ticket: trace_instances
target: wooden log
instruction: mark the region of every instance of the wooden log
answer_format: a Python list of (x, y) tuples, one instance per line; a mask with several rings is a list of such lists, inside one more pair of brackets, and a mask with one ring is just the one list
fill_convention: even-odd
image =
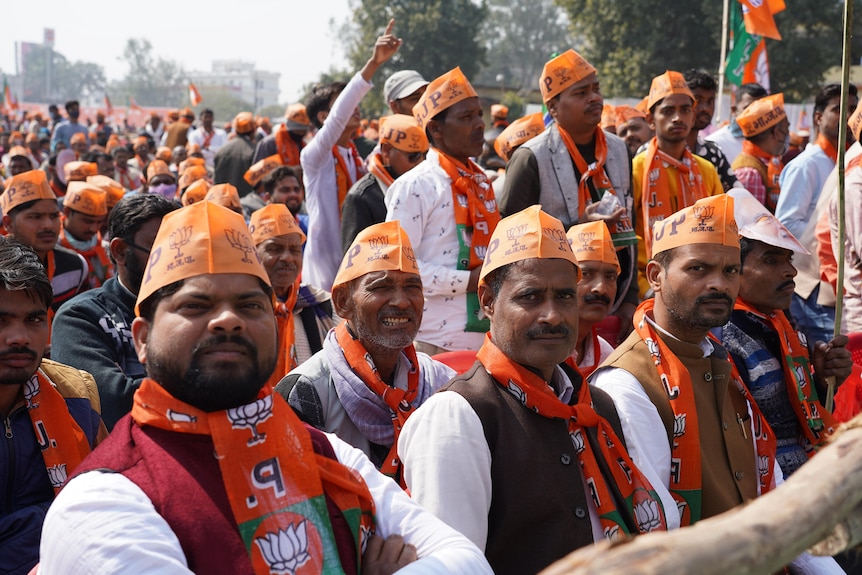
[(816, 549), (834, 554), (862, 542), (862, 414), (837, 431), (830, 443), (778, 488), (746, 505), (680, 530), (642, 535), (617, 544), (603, 542), (574, 552), (542, 571), (541, 575), (619, 575), (631, 573), (665, 575), (697, 573), (701, 575), (742, 575), (775, 573), (804, 551), (827, 538), (827, 543)]

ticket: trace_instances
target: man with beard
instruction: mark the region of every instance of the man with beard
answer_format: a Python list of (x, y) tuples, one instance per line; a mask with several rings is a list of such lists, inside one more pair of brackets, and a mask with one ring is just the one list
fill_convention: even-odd
[(685, 80), (695, 99), (694, 113), (694, 122), (688, 136), (687, 143), (691, 152), (709, 161), (716, 168), (725, 191), (736, 185), (736, 178), (730, 164), (721, 149), (716, 143), (706, 140), (700, 136), (700, 131), (706, 128), (712, 123), (712, 119), (715, 112), (715, 100), (718, 86), (714, 78), (708, 73), (694, 69), (689, 69), (684, 76)]
[(49, 335), (48, 311), (53, 299), (51, 285), (43, 267), (34, 251), (12, 238), (0, 238), (0, 387), (0, 416), (5, 422), (5, 441), (0, 456), (6, 500), (0, 511), (0, 564), (5, 574), (25, 575), (38, 562), (40, 536), (45, 515), (56, 494), (88, 453), (107, 433), (99, 418), (99, 396), (92, 375), (43, 358), (47, 350)]
[(253, 252), (254, 244), (242, 216), (205, 200), (166, 215), (154, 242), (137, 299), (132, 332), (139, 355), (149, 374), (135, 394), (132, 412), (119, 421), (109, 438), (93, 452), (80, 472), (70, 480), (46, 518), (42, 542), (42, 569), (49, 573), (110, 571), (192, 573), (263, 573), (295, 571), (304, 566), (312, 573), (359, 572), (392, 572), (416, 559), (416, 573), (491, 573), (474, 546), (416, 505), (391, 481), (380, 474), (363, 454), (341, 441), (302, 424), (284, 400), (264, 384), (276, 363), (278, 335), (268, 274)]
[(371, 81), (376, 71), (396, 53), (403, 42), (393, 34), (394, 20), (390, 20), (386, 30), (376, 41), (372, 56), (347, 84), (341, 82), (315, 87), (307, 103), (307, 113), (312, 123), (319, 131), (300, 154), (309, 220), (309, 234), (304, 256), (306, 280), (328, 291), (331, 287), (340, 263), (341, 247), (341, 209), (349, 189), (365, 172), (362, 160), (352, 140), (360, 122), (359, 103), (372, 87)]
[(653, 224), (705, 197), (723, 193), (724, 189), (715, 167), (707, 160), (691, 153), (687, 145), (687, 138), (693, 123), (695, 99), (681, 73), (669, 71), (653, 79), (647, 103), (648, 111), (647, 119), (656, 135), (648, 144), (648, 148), (633, 159), (633, 178), (635, 222), (638, 239), (638, 284), (641, 297), (649, 295), (649, 284), (645, 273), (647, 262), (653, 252)]
[(849, 376), (852, 365), (851, 353), (846, 349), (848, 337), (842, 334), (827, 343), (821, 342), (811, 345), (804, 334), (792, 327), (785, 313), (789, 309), (794, 290), (797, 271), (792, 262), (794, 252), (807, 253), (805, 249), (788, 230), (747, 191), (742, 189), (729, 192), (734, 198), (734, 211), (739, 226), (741, 255), (740, 290), (729, 322), (717, 331), (716, 335), (730, 354), (742, 378), (776, 435), (778, 462), (786, 478), (817, 452), (838, 424), (823, 405), (826, 394), (825, 378), (834, 376), (838, 386)]
[(581, 271), (577, 291), (579, 302), (578, 335), (575, 350), (579, 369), (584, 377), (588, 377), (613, 351), (614, 346), (596, 333), (595, 326), (606, 318), (616, 295), (620, 266), (607, 225), (602, 220), (578, 225), (569, 228), (567, 235)]
[(6, 188), (0, 199), (0, 208), (3, 214), (3, 225), (9, 235), (34, 250), (47, 271), (53, 292), (52, 312), (56, 311), (63, 303), (85, 289), (88, 275), (88, 265), (85, 259), (76, 252), (56, 245), (61, 225), (57, 198), (48, 183), (44, 172), (40, 170), (33, 170), (13, 177), (7, 183)]
[(59, 310), (52, 324), (52, 358), (94, 374), (102, 401), (103, 418), (109, 430), (113, 428), (117, 421), (131, 410), (133, 394), (147, 373), (139, 361), (132, 338), (131, 325), (134, 318), (134, 302), (143, 278), (146, 261), (160, 224), (165, 215), (180, 207), (178, 203), (155, 194), (136, 194), (124, 198), (117, 203), (108, 219), (109, 255), (117, 273), (97, 289), (90, 290), (71, 300)]
[(473, 366), (433, 395), (407, 420), (397, 446), (404, 463), (404, 477), (414, 499), (481, 547), (497, 575), (535, 573), (573, 550), (607, 538), (613, 542), (630, 534), (664, 529), (664, 515), (654, 491), (626, 454), (613, 404), (604, 392), (590, 388), (580, 374), (566, 363), (576, 342), (579, 302), (577, 297), (578, 267), (561, 222), (534, 206), (499, 222), (482, 269), (479, 292), (483, 309), (492, 324)]
[(415, 350), (413, 342), (422, 320), (424, 302), (421, 277), (408, 237), (397, 222), (386, 222), (372, 225), (360, 232), (346, 253), (333, 287), (333, 302), (337, 315), (345, 320), (328, 333), (321, 351), (282, 380), (276, 387), (303, 420), (321, 430), (331, 433), (363, 451), (380, 470), (398, 482), (402, 482), (402, 467), (396, 452), (398, 437), (405, 421), (430, 395), (456, 374), (452, 369)]
[(431, 149), (422, 163), (396, 180), (388, 190), (386, 221), (397, 220), (410, 238), (421, 274), (426, 301), (424, 320), (417, 334), (416, 349), (432, 355), (447, 350), (478, 350), (490, 325), (481, 312), (477, 294), (478, 278), (491, 235), (500, 218), (492, 185), (481, 168), (470, 159), (481, 153), (484, 142), (483, 112), (478, 95), (458, 67), (431, 82), (414, 108), (414, 115), (427, 136)]

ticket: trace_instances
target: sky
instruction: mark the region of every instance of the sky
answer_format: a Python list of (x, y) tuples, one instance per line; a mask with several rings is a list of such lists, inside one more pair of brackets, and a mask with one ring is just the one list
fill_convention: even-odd
[(299, 100), (302, 86), (316, 80), (332, 67), (343, 68), (347, 64), (343, 46), (337, 38), (336, 28), (350, 16), (348, 0), (243, 0), (239, 2), (193, 2), (172, 0), (152, 0), (120, 6), (113, 0), (87, 0), (72, 11), (67, 0), (40, 0), (37, 12), (15, 20), (14, 26), (7, 26), (0, 40), (0, 71), (15, 75), (15, 42), (42, 42), (44, 28), (54, 28), (54, 48), (69, 60), (91, 62), (103, 66), (108, 81), (122, 79), (128, 70), (121, 57), (129, 38), (147, 39), (152, 43), (152, 57), (176, 61), (188, 71), (209, 71), (213, 60), (236, 59), (256, 63), (256, 69), (280, 73), (281, 103)]

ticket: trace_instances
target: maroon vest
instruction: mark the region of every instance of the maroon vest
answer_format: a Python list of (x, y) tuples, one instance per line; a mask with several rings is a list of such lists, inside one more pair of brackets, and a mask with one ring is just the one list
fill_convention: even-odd
[[(140, 487), (152, 502), (156, 510), (167, 522), (178, 538), (188, 562), (189, 569), (197, 573), (225, 573), (253, 575), (252, 565), (234, 520), (218, 463), (214, 456), (214, 447), (210, 436), (171, 432), (150, 426), (140, 427), (127, 415), (118, 421), (111, 434), (76, 470), (75, 475), (92, 470), (109, 470), (120, 473)], [(343, 570), (348, 575), (358, 574), (356, 546), (348, 523), (331, 499), (326, 496), (327, 505)], [(336, 460), (336, 455), (324, 434), (306, 425), (316, 453)]]

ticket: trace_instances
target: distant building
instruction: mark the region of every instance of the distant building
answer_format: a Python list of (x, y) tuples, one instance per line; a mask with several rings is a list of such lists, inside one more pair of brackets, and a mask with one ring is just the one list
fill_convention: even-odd
[(254, 63), (237, 60), (215, 60), (212, 64), (212, 70), (208, 72), (197, 71), (189, 73), (189, 77), (198, 88), (223, 89), (229, 94), (248, 103), (256, 111), (266, 107), (279, 104), (279, 87), (280, 73), (256, 70)]

